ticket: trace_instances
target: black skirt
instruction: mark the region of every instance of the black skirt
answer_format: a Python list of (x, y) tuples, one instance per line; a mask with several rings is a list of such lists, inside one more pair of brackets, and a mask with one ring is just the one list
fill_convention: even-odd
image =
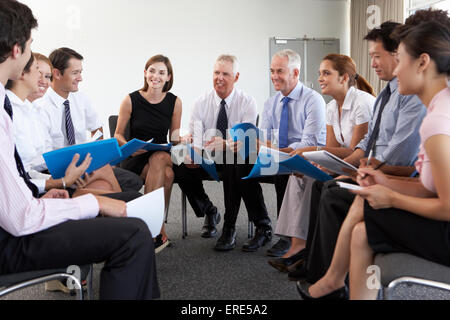
[(364, 217), (369, 244), (373, 251), (377, 253), (389, 253), (398, 252), (411, 254), (443, 265), (450, 266), (450, 223), (445, 221), (432, 220), (403, 210), (392, 208), (376, 210), (371, 207), (366, 200), (364, 210)]

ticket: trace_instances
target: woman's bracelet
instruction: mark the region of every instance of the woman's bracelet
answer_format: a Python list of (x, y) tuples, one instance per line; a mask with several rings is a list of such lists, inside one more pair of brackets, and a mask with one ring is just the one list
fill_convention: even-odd
[(61, 178), (63, 186), (64, 191), (66, 188), (66, 184), (64, 178)]

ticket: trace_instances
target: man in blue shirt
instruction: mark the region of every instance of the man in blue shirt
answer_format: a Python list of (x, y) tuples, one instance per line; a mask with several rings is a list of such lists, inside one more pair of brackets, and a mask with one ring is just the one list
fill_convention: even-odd
[[(369, 54), (371, 58), (371, 65), (380, 79), (389, 82), (380, 94), (375, 103), (373, 119), (370, 124), (368, 133), (351, 155), (344, 160), (358, 166), (367, 166), (367, 156), (371, 153), (370, 166), (374, 167), (383, 162), (387, 164), (379, 169), (388, 174), (402, 176), (409, 176), (414, 170), (413, 165), (417, 157), (420, 143), (419, 128), (426, 113), (426, 109), (417, 96), (403, 96), (398, 93), (398, 83), (393, 73), (397, 65), (395, 55), (398, 45), (396, 41), (390, 38), (390, 34), (399, 23), (385, 22), (377, 29), (372, 30), (365, 39), (369, 41)], [(355, 196), (346, 189), (342, 189), (333, 181), (324, 183), (314, 182), (311, 200), (310, 223), (306, 248), (307, 257), (306, 263), (297, 270), (289, 274), (290, 280), (297, 280), (306, 277), (309, 282), (314, 283), (324, 275), (330, 265), (339, 231)]]
[[(301, 61), (299, 54), (289, 49), (280, 51), (273, 56), (270, 69), (272, 82), (277, 93), (266, 101), (262, 118), (261, 128), (266, 137), (266, 146), (288, 153), (296, 149), (308, 146), (323, 146), (326, 142), (326, 103), (320, 94), (302, 84), (299, 80)], [(272, 179), (274, 183), (277, 196), (277, 217), (279, 213), (289, 176), (283, 176), (276, 176)], [(290, 243), (288, 238), (282, 238), (266, 253), (271, 256), (281, 256), (289, 250)]]

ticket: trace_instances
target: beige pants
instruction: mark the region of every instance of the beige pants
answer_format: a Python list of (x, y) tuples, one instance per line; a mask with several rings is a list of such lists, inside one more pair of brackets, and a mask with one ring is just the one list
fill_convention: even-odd
[(312, 185), (315, 180), (308, 177), (299, 178), (293, 175), (291, 175), (288, 181), (276, 227), (275, 234), (282, 236), (286, 236), (298, 238), (306, 240), (308, 232), (311, 196)]

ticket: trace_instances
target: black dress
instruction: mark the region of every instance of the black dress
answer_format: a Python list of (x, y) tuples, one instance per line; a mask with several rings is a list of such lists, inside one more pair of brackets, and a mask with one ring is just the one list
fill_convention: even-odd
[[(168, 92), (163, 100), (157, 104), (153, 104), (149, 102), (143, 97), (139, 91), (136, 91), (130, 94), (132, 105), (132, 110), (130, 118), (130, 139), (136, 138), (145, 141), (147, 141), (153, 138), (153, 143), (162, 144), (168, 143), (167, 137), (171, 126), (172, 118), (177, 97), (171, 93)], [(130, 157), (123, 162), (121, 166), (126, 169), (134, 172), (139, 175), (140, 175), (145, 166), (148, 162), (148, 160), (155, 151), (151, 152), (147, 152), (135, 157)]]

